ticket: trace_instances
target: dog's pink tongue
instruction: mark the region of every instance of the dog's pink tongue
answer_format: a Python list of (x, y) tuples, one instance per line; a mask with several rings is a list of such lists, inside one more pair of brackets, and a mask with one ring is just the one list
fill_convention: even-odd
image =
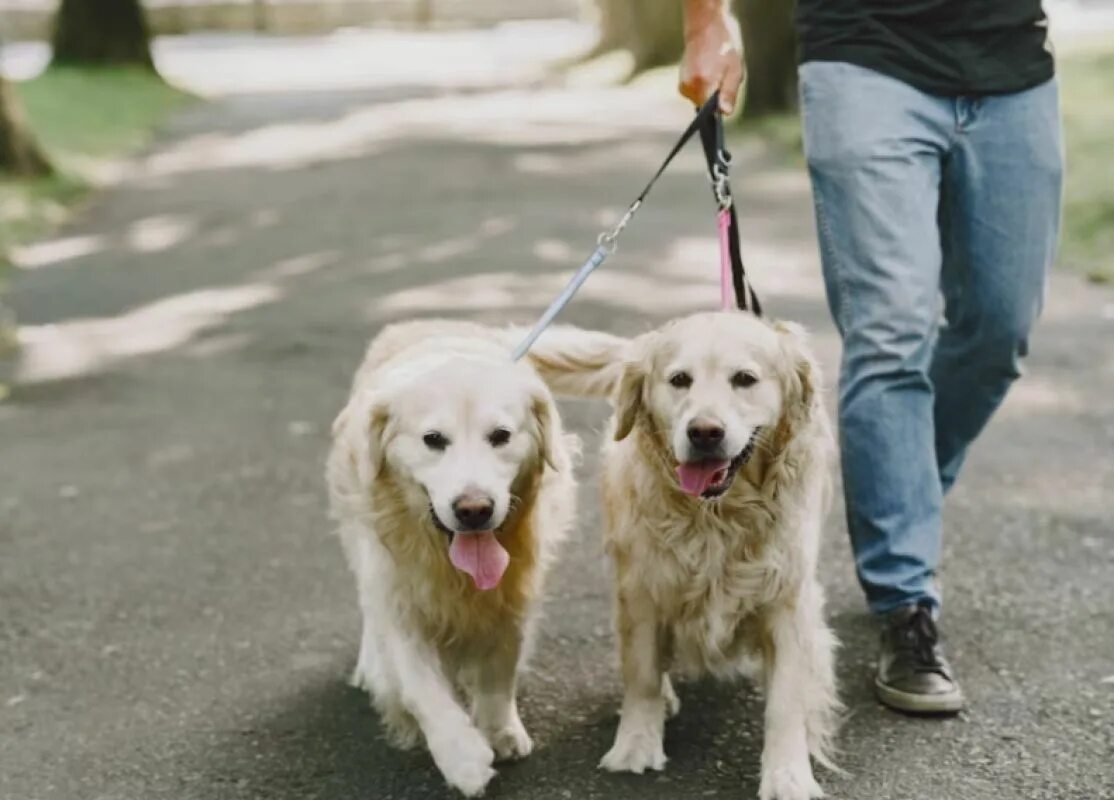
[(487, 591), (497, 586), (509, 564), (510, 556), (491, 530), (472, 533), (454, 533), (449, 551), (451, 563), (459, 570), (470, 575), (477, 589)]
[(729, 464), (725, 461), (705, 461), (680, 464), (676, 470), (682, 491), (693, 496), (700, 496), (710, 487), (714, 485), (716, 475), (724, 470)]

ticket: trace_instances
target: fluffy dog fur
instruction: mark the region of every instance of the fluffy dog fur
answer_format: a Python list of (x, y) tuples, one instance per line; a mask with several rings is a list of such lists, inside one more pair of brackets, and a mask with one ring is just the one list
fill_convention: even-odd
[[(664, 719), (680, 710), (669, 675), (731, 677), (745, 672), (756, 676), (767, 695), (760, 786), (761, 800), (803, 800), (823, 796), (811, 770), (810, 756), (827, 765), (838, 706), (833, 669), (834, 638), (823, 620), (823, 593), (817, 578), (817, 560), (834, 444), (819, 394), (821, 375), (798, 326), (771, 324), (744, 313), (720, 312), (687, 316), (628, 343), (606, 335), (562, 329), (542, 338), (532, 357), (554, 390), (584, 396), (611, 393), (615, 411), (604, 450), (603, 493), (606, 544), (614, 565), (618, 635), (625, 694), (616, 740), (600, 766), (613, 771), (661, 770), (666, 761), (662, 743)], [(686, 459), (686, 426), (697, 418), (723, 423), (725, 459), (735, 458), (749, 444), (751, 455), (716, 498), (694, 497), (681, 490), (675, 468)], [(689, 386), (670, 385), (671, 377), (685, 373)]]
[[(401, 748), (424, 742), (447, 782), (468, 796), (480, 794), (494, 774), (493, 760), (526, 756), (533, 746), (517, 712), (515, 676), (529, 642), (545, 572), (575, 508), (571, 458), (577, 440), (564, 434), (549, 390), (527, 363), (513, 364), (508, 357), (507, 334), (465, 323), (421, 322), (388, 327), (372, 343), (356, 375), (348, 403), (334, 423), (334, 442), (327, 469), (332, 511), (356, 582), (363, 621), (362, 638), (353, 683), (369, 691), (390, 739)], [(496, 588), (482, 592), (449, 561), (449, 542), (455, 534), (453, 498), (480, 489), (493, 499), (498, 540), (511, 558)], [(423, 439), (432, 427), (444, 432), (451, 444), (439, 451)], [(509, 440), (494, 444), (493, 426), (505, 428)]]

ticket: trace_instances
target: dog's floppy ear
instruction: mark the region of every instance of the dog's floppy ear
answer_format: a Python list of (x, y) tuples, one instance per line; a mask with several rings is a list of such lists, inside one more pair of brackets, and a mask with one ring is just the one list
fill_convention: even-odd
[(643, 408), (643, 398), (645, 390), (646, 374), (643, 364), (637, 361), (630, 361), (624, 365), (613, 400), (617, 420), (614, 435), (614, 441), (621, 441), (631, 433)]
[(811, 417), (814, 404), (818, 402), (818, 390), (821, 379), (819, 369), (808, 343), (808, 336), (804, 328), (796, 323), (776, 322), (774, 328), (781, 340), (784, 368), (781, 375), (783, 394), (783, 423), (787, 423), (791, 430), (795, 430)]
[(358, 477), (361, 485), (368, 486), (377, 478), (384, 465), (384, 454), (389, 416), (387, 404), (372, 393), (363, 393), (354, 397), (335, 419), (332, 430), (335, 438), (344, 442), (350, 459), (350, 465)]
[(561, 471), (561, 465), (558, 460), (558, 440), (559, 432), (552, 399), (546, 390), (538, 390), (532, 398), (531, 412), (534, 419), (537, 451), (546, 464), (556, 471)]

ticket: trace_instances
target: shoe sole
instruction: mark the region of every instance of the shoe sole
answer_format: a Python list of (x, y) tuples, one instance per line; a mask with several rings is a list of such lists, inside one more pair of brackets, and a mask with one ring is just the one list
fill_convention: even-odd
[(879, 701), (890, 708), (907, 713), (914, 714), (932, 715), (955, 714), (964, 708), (964, 698), (962, 692), (957, 688), (950, 692), (930, 695), (903, 692), (881, 683), (876, 677), (874, 682), (876, 695)]

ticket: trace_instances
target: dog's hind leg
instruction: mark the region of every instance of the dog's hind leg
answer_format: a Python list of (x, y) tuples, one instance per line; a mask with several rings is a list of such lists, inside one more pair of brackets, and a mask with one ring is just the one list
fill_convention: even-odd
[(410, 749), (421, 743), (421, 732), (416, 720), (406, 709), (400, 698), (397, 679), (393, 674), (393, 664), (379, 652), (383, 646), (369, 610), (364, 609), (361, 641), (357, 663), (350, 680), (352, 686), (367, 691), (371, 697), (372, 704), (380, 714), (385, 736), (392, 745), (400, 749)]
[(388, 682), (384, 671), (388, 668), (375, 651), (382, 646), (377, 632), (374, 613), (377, 599), (374, 593), (375, 580), (371, 556), (365, 534), (360, 528), (349, 527), (341, 530), (340, 535), (346, 557), (355, 579), (362, 623), (361, 638), (357, 662), (349, 681), (351, 685), (374, 694), (385, 689), (384, 684)]
[(521, 647), (517, 637), (501, 643), (476, 666), (472, 683), (474, 723), (484, 734), (500, 760), (523, 758), (532, 752), (533, 744), (519, 716), (516, 697), (516, 679)]
[(670, 720), (679, 714), (681, 706), (680, 700), (675, 691), (668, 673), (663, 671), (662, 682), (662, 695), (665, 701), (666, 715)]
[(422, 733), (417, 721), (406, 709), (400, 700), (394, 696), (386, 696), (381, 700), (377, 700), (375, 704), (380, 713), (385, 735), (390, 744), (401, 750), (409, 750), (418, 746), (422, 740)]
[(377, 670), (382, 668), (377, 664), (375, 652), (376, 644), (372, 623), (364, 613), (361, 640), (357, 662), (349, 681), (351, 686), (370, 692), (374, 691), (379, 680)]

